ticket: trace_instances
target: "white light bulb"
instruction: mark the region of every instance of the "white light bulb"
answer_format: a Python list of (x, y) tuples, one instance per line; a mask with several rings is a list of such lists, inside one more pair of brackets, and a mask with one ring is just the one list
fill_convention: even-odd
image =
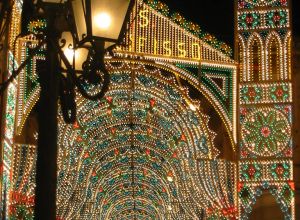
[(189, 104), (189, 108), (193, 111), (196, 111), (197, 109), (195, 105), (191, 104)]
[(167, 176), (167, 180), (170, 182), (173, 182), (173, 177), (171, 176)]
[(69, 62), (72, 63), (73, 62), (73, 58), (75, 54), (75, 53), (74, 49), (66, 48), (64, 51), (64, 53)]
[(95, 16), (95, 22), (98, 28), (103, 29), (108, 29), (110, 27), (111, 23), (111, 16), (107, 13), (104, 12), (99, 14)]

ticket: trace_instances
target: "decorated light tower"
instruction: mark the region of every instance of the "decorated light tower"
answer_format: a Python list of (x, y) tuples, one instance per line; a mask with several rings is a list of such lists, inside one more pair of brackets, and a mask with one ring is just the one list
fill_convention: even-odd
[(239, 178), (238, 183), (239, 211), (240, 219), (248, 219), (254, 212), (253, 206), (258, 206), (257, 201), (264, 196), (268, 197), (280, 206), (281, 214), (287, 219), (294, 219), (294, 196), (293, 167), (292, 159), (293, 155), (292, 128), (292, 109), (291, 56), (290, 2), (286, 0), (236, 0), (237, 15), (235, 23), (236, 27), (236, 58), (239, 62), (240, 66), (239, 89), (239, 160)]

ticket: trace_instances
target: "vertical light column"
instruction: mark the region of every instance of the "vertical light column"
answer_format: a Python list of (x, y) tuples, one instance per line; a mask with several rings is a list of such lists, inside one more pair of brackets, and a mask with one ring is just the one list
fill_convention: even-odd
[[(11, 183), (11, 179), (12, 157), (12, 150), (14, 142), (13, 138), (14, 136), (15, 114), (16, 113), (17, 85), (15, 80), (7, 87), (6, 105), (4, 119), (4, 126), (3, 124), (4, 132), (4, 138), (1, 143), (1, 147), (3, 150), (3, 172), (1, 177), (2, 179), (1, 183), (2, 183), (1, 201), (3, 201), (1, 204), (1, 209), (3, 210), (2, 214), (4, 219), (5, 216), (9, 216), (9, 212), (10, 196), (9, 198)], [(17, 69), (17, 66), (13, 59), (13, 55), (9, 52), (8, 58), (9, 64), (8, 70), (9, 76), (12, 74), (13, 64)]]
[[(15, 120), (17, 100), (17, 82), (15, 79), (8, 87), (6, 91), (6, 101), (4, 119), (3, 125), (4, 137), (1, 141), (1, 147), (3, 154), (3, 158), (0, 159), (3, 161), (3, 172), (0, 177), (2, 178), (1, 185), (2, 183), (1, 192), (1, 212), (0, 216), (4, 219), (9, 218), (10, 212), (10, 195), (12, 172), (12, 151), (14, 143), (15, 124)], [(14, 47), (14, 42), (16, 38), (20, 31), (20, 22), (21, 10), (22, 0), (14, 1), (12, 11), (9, 30), (8, 51), (7, 69), (8, 69), (6, 78), (9, 78), (11, 76), (13, 69), (19, 68), (17, 63), (18, 59), (11, 51), (13, 47), (18, 52), (18, 44)]]
[[(236, 0), (237, 17), (235, 22), (236, 30), (236, 46), (240, 64), (239, 91), (239, 109), (237, 113), (239, 117), (239, 181), (238, 185), (239, 219), (257, 218), (261, 215), (258, 211), (267, 212), (268, 219), (275, 218), (278, 214), (287, 219), (295, 219), (294, 202), (293, 160), (292, 125), (292, 89), (289, 64), (291, 60), (289, 52), (291, 34), (290, 23), (290, 6), (288, 0), (266, 0), (262, 1), (250, 0)], [(278, 205), (280, 209), (274, 209), (270, 211), (274, 205)], [(259, 198), (263, 197), (269, 199), (268, 202)]]

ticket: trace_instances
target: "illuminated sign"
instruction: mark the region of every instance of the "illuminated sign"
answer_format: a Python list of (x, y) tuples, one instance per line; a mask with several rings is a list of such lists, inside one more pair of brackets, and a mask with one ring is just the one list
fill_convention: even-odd
[(201, 60), (211, 60), (223, 62), (231, 62), (231, 59), (209, 45), (201, 41), (201, 39), (186, 30), (175, 23), (169, 18), (154, 10), (150, 7), (139, 0), (131, 16), (131, 23), (125, 41), (125, 45), (120, 51), (132, 52), (130, 53), (168, 58), (172, 58), (198, 61)]

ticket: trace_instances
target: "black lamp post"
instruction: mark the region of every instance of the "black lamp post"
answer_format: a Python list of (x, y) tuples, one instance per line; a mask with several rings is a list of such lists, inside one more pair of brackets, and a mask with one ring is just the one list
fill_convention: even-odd
[[(79, 92), (85, 97), (92, 100), (96, 100), (102, 98), (107, 90), (109, 85), (109, 75), (105, 68), (104, 59), (105, 52), (110, 49), (122, 39), (134, 0), (39, 0), (34, 5), (33, 0), (24, 0), (23, 7), (23, 14), (28, 16), (21, 19), (29, 20), (28, 15), (32, 14), (34, 16), (46, 18), (47, 25), (46, 30), (41, 30), (41, 33), (36, 35), (40, 41), (46, 43), (46, 59), (37, 63), (37, 68), (41, 89), (38, 111), (39, 131), (37, 154), (35, 215), (35, 219), (42, 220), (56, 220), (56, 196), (57, 174), (57, 114), (58, 109), (57, 102), (60, 101), (62, 111), (64, 118), (67, 123), (73, 123), (76, 119), (75, 87), (77, 87)], [(91, 83), (96, 90), (88, 91), (85, 88)], [(33, 10), (29, 13), (25, 9)], [(21, 70), (17, 70), (14, 76)]]

